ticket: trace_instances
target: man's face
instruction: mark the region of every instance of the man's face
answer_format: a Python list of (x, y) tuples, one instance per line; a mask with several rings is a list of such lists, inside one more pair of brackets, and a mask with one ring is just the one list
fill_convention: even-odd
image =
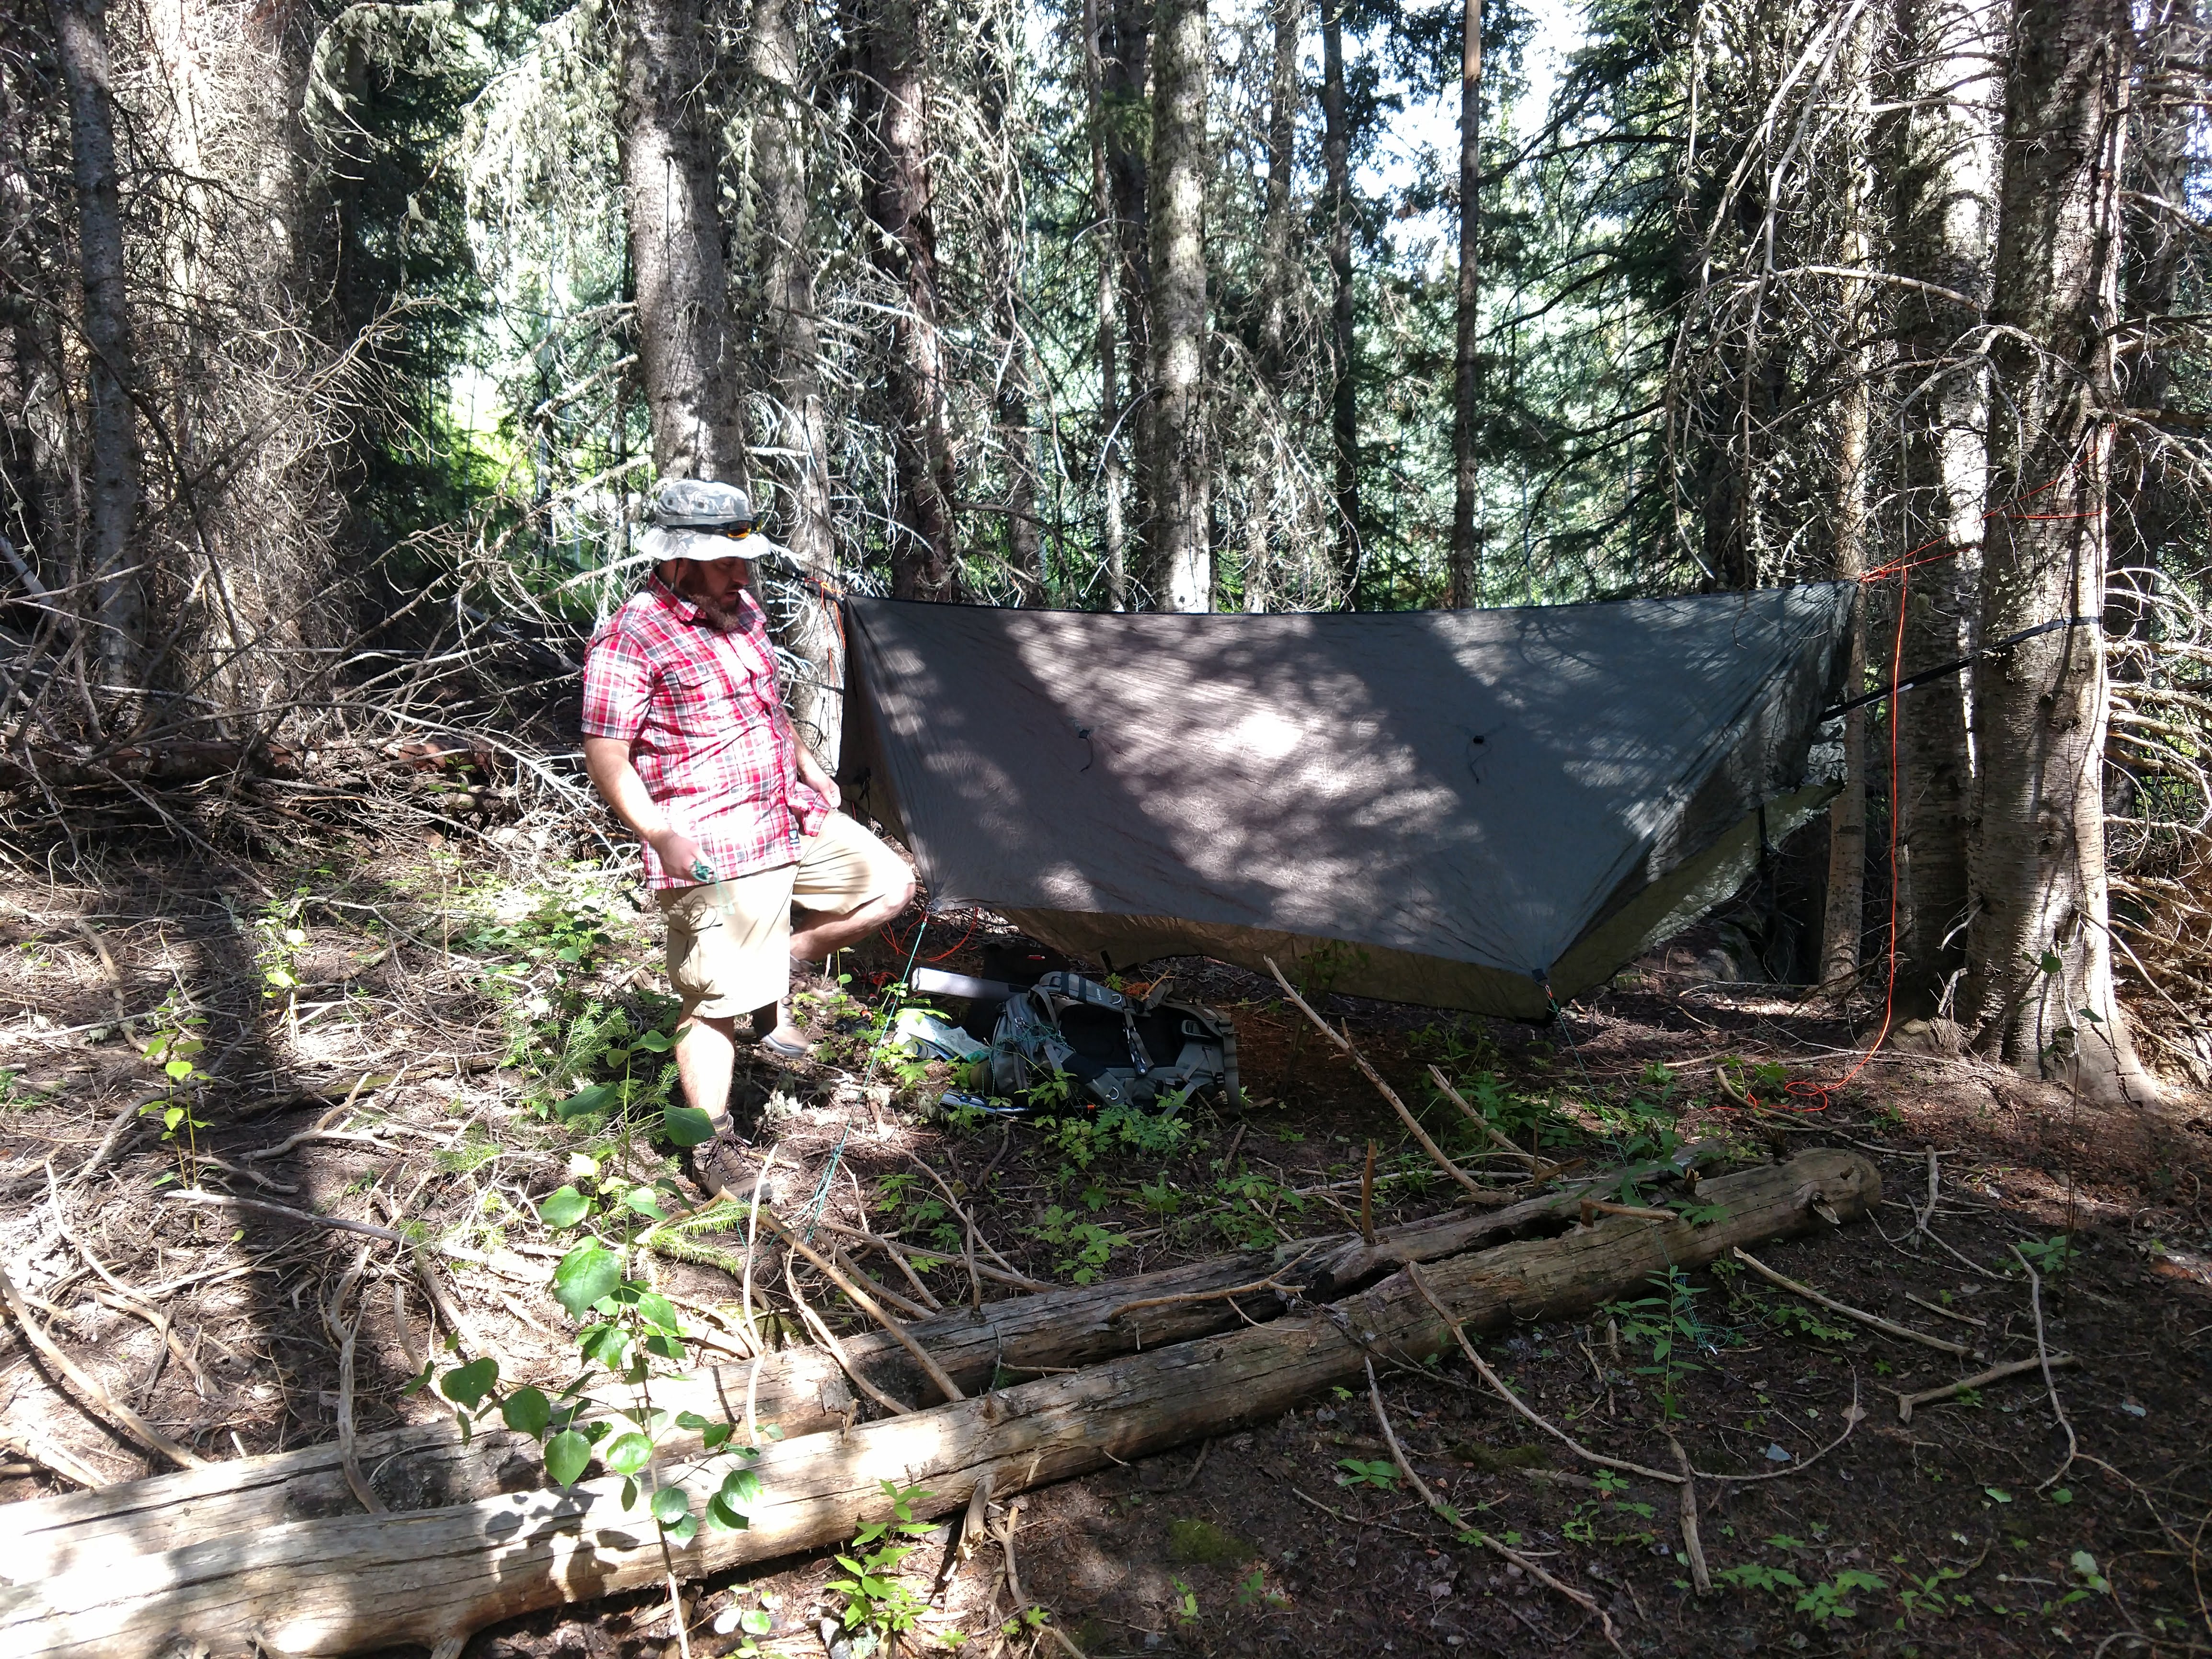
[(743, 625), (744, 613), (738, 595), (750, 582), (749, 562), (732, 557), (705, 561), (684, 559), (674, 562), (673, 587), (694, 602), (710, 622), (725, 632)]

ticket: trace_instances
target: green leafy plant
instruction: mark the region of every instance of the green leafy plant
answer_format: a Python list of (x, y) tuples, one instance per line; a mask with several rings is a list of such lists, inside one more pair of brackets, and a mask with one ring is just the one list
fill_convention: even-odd
[(1698, 1292), (1680, 1267), (1669, 1267), (1664, 1275), (1652, 1274), (1652, 1282), (1663, 1294), (1616, 1304), (1613, 1310), (1624, 1340), (1650, 1347), (1651, 1364), (1636, 1368), (1638, 1374), (1658, 1378), (1662, 1415), (1670, 1420), (1681, 1416), (1681, 1383), (1687, 1376), (1704, 1368), (1687, 1357), (1708, 1340), (1696, 1314), (1694, 1300)]
[(930, 1530), (930, 1522), (915, 1519), (912, 1506), (931, 1494), (919, 1487), (902, 1487), (885, 1479), (879, 1483), (892, 1511), (888, 1520), (865, 1523), (855, 1535), (848, 1553), (834, 1557), (846, 1576), (829, 1580), (823, 1587), (845, 1597), (842, 1626), (850, 1635), (872, 1635), (878, 1642), (911, 1631), (927, 1610), (927, 1603), (897, 1575), (900, 1564), (918, 1547), (916, 1540)]
[(1071, 1274), (1075, 1284), (1086, 1285), (1099, 1279), (1113, 1249), (1127, 1245), (1128, 1238), (1108, 1227), (1054, 1204), (1048, 1206), (1032, 1231), (1032, 1236), (1065, 1253), (1054, 1269), (1056, 1273)]
[(199, 1033), (205, 1018), (195, 1013), (165, 1019), (144, 1049), (145, 1058), (161, 1066), (164, 1091), (162, 1097), (139, 1107), (140, 1115), (157, 1117), (161, 1126), (161, 1139), (174, 1149), (179, 1159), (176, 1173), (161, 1178), (163, 1182), (180, 1176), (187, 1185), (198, 1183), (198, 1133), (210, 1125), (197, 1115), (199, 1073), (195, 1059), (205, 1048)]
[(1337, 1485), (1343, 1486), (1367, 1486), (1387, 1492), (1395, 1490), (1398, 1474), (1395, 1463), (1388, 1460), (1367, 1461), (1348, 1457), (1339, 1461), (1336, 1466), (1340, 1472), (1335, 1477)]
[(1796, 1611), (1805, 1613), (1824, 1629), (1840, 1620), (1857, 1617), (1857, 1611), (1850, 1599), (1860, 1593), (1884, 1588), (1887, 1581), (1876, 1574), (1856, 1569), (1845, 1569), (1831, 1580), (1817, 1582), (1805, 1589), (1794, 1604)]
[(1717, 1571), (1712, 1576), (1716, 1580), (1740, 1589), (1760, 1590), (1778, 1594), (1805, 1589), (1803, 1580), (1785, 1568), (1771, 1567), (1757, 1562), (1742, 1564)]
[(2061, 1234), (2043, 1241), (2022, 1241), (2014, 1247), (2041, 1277), (2050, 1279), (2063, 1273), (2071, 1263), (2074, 1248), (2070, 1236)]

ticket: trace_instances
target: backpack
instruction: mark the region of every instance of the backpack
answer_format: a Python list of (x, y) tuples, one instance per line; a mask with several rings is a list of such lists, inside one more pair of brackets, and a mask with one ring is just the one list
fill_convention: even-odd
[(1017, 1099), (1061, 1073), (1072, 1079), (1071, 1095), (1090, 1107), (1158, 1108), (1164, 1097), (1218, 1089), (1230, 1105), (1240, 1104), (1234, 1031), (1230, 1021), (1209, 1007), (1170, 999), (1173, 982), (1163, 978), (1140, 1000), (1067, 970), (1044, 974), (1034, 986), (1012, 991), (998, 1015), (987, 1066), (991, 1094)]

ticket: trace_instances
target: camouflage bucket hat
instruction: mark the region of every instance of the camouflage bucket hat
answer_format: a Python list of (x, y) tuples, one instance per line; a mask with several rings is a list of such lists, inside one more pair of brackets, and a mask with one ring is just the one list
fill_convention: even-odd
[(750, 525), (754, 517), (749, 495), (742, 488), (716, 481), (689, 478), (664, 479), (653, 491), (651, 514), (654, 526), (670, 529), (712, 528)]

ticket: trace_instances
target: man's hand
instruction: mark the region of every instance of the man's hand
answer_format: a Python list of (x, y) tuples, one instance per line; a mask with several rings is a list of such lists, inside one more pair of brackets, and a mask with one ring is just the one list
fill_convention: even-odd
[(696, 840), (672, 826), (645, 837), (660, 860), (663, 869), (669, 874), (680, 879), (700, 879), (695, 866), (704, 863), (703, 849)]

